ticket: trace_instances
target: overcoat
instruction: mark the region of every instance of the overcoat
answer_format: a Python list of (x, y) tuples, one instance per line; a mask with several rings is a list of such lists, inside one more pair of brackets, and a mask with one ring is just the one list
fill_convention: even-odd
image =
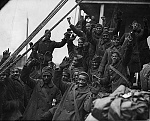
[[(87, 86), (81, 89), (77, 87), (76, 86), (74, 83), (65, 83), (61, 81), (61, 77), (62, 73), (60, 70), (56, 70), (54, 76), (54, 83), (61, 91), (63, 95), (63, 96), (60, 103), (57, 108), (55, 113), (53, 117), (53, 121), (83, 121), (86, 114), (90, 111), (91, 107), (92, 99), (91, 95), (90, 88)], [(76, 101), (76, 105), (77, 103), (78, 113), (75, 108), (75, 103)], [(74, 93), (73, 91), (75, 88), (75, 102), (74, 101), (74, 96), (73, 98)], [(79, 114), (79, 118), (78, 116)]]
[(40, 120), (42, 115), (43, 114), (49, 110), (49, 109), (53, 107), (52, 106), (53, 99), (56, 99), (56, 104), (58, 104), (61, 98), (61, 94), (58, 88), (52, 83), (47, 86), (47, 88), (44, 88), (44, 84), (42, 79), (33, 79), (29, 77), (30, 72), (29, 68), (28, 68), (25, 66), (22, 71), (21, 78), (23, 82), (24, 80), (24, 84), (25, 83), (33, 89), (33, 92), (30, 99), (23, 116), (23, 120)]
[[(128, 73), (127, 66), (129, 63), (131, 58), (132, 46), (131, 42), (127, 42), (126, 45), (127, 43), (127, 47), (125, 53), (122, 51), (123, 52), (120, 56), (120, 58), (119, 62), (113, 65), (111, 64), (109, 64), (109, 66), (107, 66), (103, 80), (103, 83), (107, 84), (105, 85), (108, 86), (108, 84), (111, 84), (112, 90), (112, 92), (116, 89), (121, 85), (130, 86), (130, 83), (128, 81)], [(111, 65), (123, 75), (127, 80), (127, 81), (121, 76), (113, 70), (110, 66), (110, 65)]]

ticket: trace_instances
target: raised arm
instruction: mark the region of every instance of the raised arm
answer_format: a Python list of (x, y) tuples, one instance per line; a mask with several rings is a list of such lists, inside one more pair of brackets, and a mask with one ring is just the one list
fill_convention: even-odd
[(149, 33), (148, 25), (148, 21), (145, 17), (143, 20), (144, 24), (144, 27), (142, 39), (143, 40), (148, 38), (150, 31)]
[(116, 21), (116, 25), (115, 29), (114, 29), (112, 34), (114, 35), (118, 35), (119, 30), (120, 31), (122, 20), (121, 19), (117, 19)]
[(76, 38), (71, 38), (73, 37), (69, 38), (69, 41), (68, 39), (67, 44), (68, 54), (70, 58), (73, 58), (75, 53), (74, 51), (75, 49), (75, 45), (73, 44), (73, 40)]
[(62, 69), (58, 68), (57, 68), (54, 73), (53, 83), (55, 84), (58, 89), (59, 87), (60, 92), (61, 90), (62, 95), (63, 95), (69, 86), (69, 84), (68, 84), (64, 82), (63, 82), (61, 78), (62, 78), (62, 71), (63, 73)]
[(108, 48), (105, 52), (101, 62), (98, 70), (99, 74), (102, 74), (102, 76), (106, 65), (108, 61), (108, 50), (109, 52)]
[(132, 53), (133, 48), (132, 43), (133, 43), (133, 39), (129, 36), (128, 35), (125, 39), (126, 45), (126, 49), (124, 50), (126, 50), (124, 54), (123, 55), (123, 65), (126, 67), (130, 61)]
[(88, 39), (91, 44), (95, 46), (98, 44), (100, 38), (98, 38), (94, 37), (94, 35), (95, 29), (92, 29), (92, 32), (88, 33), (87, 36)]
[(33, 59), (32, 60), (28, 60), (30, 61), (26, 63), (23, 68), (21, 74), (20, 79), (21, 77), (21, 80), (31, 88), (33, 89), (37, 83), (37, 81), (36, 80), (31, 78), (30, 75), (31, 71), (32, 73), (32, 69), (35, 65), (40, 64), (36, 61), (38, 60)]
[(75, 34), (80, 37), (85, 37), (85, 33), (83, 31), (79, 30), (73, 25), (72, 26), (70, 19), (72, 18), (68, 17), (67, 20), (70, 26), (70, 27)]
[(9, 52), (9, 48), (3, 52), (3, 56), (0, 62), (0, 66), (1, 65), (9, 58), (11, 52)]
[(67, 40), (66, 38), (63, 38), (61, 42), (55, 42), (54, 40), (54, 48), (60, 48), (64, 46), (66, 44)]

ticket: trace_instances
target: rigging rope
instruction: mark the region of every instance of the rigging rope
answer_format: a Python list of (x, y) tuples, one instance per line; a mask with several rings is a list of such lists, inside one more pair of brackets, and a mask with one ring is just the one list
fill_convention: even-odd
[(15, 58), (24, 47), (30, 42), (39, 31), (43, 28), (54, 15), (59, 11), (68, 0), (61, 0), (58, 4), (51, 12), (39, 25), (29, 36), (16, 50), (4, 63), (0, 66), (0, 70), (1, 72), (3, 68), (4, 70), (5, 65), (6, 65)]
[[(25, 55), (34, 47), (34, 45), (30, 47), (25, 53), (18, 57), (12, 62), (14, 63), (12, 63), (1, 71), (0, 74), (0, 75), (4, 72), (9, 68), (11, 67), (17, 62)], [(69, 12), (56, 23), (49, 31), (51, 31), (62, 21), (76, 8), (83, 0), (80, 0)], [(41, 40), (42, 37), (44, 37), (44, 35), (36, 42), (36, 43)]]

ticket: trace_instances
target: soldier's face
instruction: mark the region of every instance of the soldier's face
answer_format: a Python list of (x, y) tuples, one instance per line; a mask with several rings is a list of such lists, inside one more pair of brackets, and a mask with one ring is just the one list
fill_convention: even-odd
[(87, 77), (83, 75), (79, 75), (77, 83), (79, 87), (83, 87), (87, 86)]
[(105, 41), (109, 40), (109, 35), (107, 34), (103, 34), (103, 40)]
[(73, 61), (72, 62), (72, 66), (76, 66), (78, 64), (78, 60), (77, 57), (74, 57)]
[(77, 83), (76, 82), (78, 81), (78, 78), (79, 74), (78, 76), (79, 72), (77, 71), (75, 71), (73, 75), (73, 82)]
[(96, 33), (100, 34), (102, 32), (102, 28), (103, 27), (99, 26), (97, 27), (96, 28)]
[(52, 37), (51, 36), (51, 33), (47, 32), (49, 33), (46, 33), (45, 37), (48, 38)]
[(14, 79), (19, 79), (20, 73), (19, 74), (19, 69), (16, 68), (12, 70), (11, 73), (11, 77)]
[(136, 22), (132, 24), (133, 30), (137, 30), (138, 28), (138, 22), (137, 24)]
[(51, 74), (43, 74), (42, 77), (44, 83), (47, 84), (51, 82), (52, 76)]
[(119, 37), (115, 37), (111, 40), (112, 44), (112, 45), (117, 46), (119, 45)]
[(0, 82), (4, 82), (7, 77), (6, 74), (1, 74), (0, 77)]
[(68, 82), (69, 76), (66, 72), (63, 72), (62, 77), (62, 81)]
[(119, 62), (120, 58), (118, 54), (117, 53), (113, 53), (111, 56), (112, 62), (112, 64), (115, 64)]
[(89, 31), (90, 31), (91, 27), (91, 25), (92, 24), (88, 23), (86, 25), (86, 30)]

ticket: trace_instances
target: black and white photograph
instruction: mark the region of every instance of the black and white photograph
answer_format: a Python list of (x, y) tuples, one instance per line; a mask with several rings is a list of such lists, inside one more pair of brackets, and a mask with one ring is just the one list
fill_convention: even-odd
[(0, 3), (0, 121), (6, 120), (13, 121), (39, 120), (43, 121), (47, 120), (52, 121), (150, 121), (150, 0), (1, 0)]

